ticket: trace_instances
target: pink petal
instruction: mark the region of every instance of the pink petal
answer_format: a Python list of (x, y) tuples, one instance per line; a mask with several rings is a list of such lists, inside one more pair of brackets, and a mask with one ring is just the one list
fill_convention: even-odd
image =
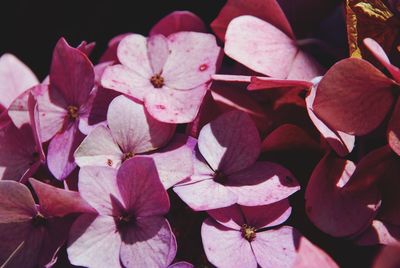
[(381, 123), (390, 109), (393, 102), (392, 88), (395, 83), (387, 77), (368, 62), (354, 58), (349, 58), (336, 63), (326, 74), (319, 84), (313, 106), (314, 111), (318, 117), (333, 129), (356, 135), (363, 135), (369, 133)]
[(137, 220), (136, 225), (122, 234), (122, 242), (120, 254), (121, 261), (124, 267), (167, 267), (172, 262), (175, 257), (177, 248), (176, 241), (169, 224), (167, 220), (161, 217), (145, 217)]
[(201, 233), (204, 250), (208, 260), (214, 265), (218, 267), (242, 267), (257, 268), (257, 263), (253, 253), (249, 242), (243, 238), (240, 231), (234, 230), (221, 225), (209, 218), (203, 222), (201, 229)]
[(370, 245), (383, 244), (385, 245), (397, 243), (400, 241), (400, 227), (396, 225), (389, 224), (378, 220), (374, 220), (369, 228), (366, 230), (357, 238), (356, 243), (363, 246)]
[(278, 3), (274, 0), (262, 1), (264, 0), (245, 0), (247, 1), (239, 0), (228, 0), (218, 16), (211, 24), (212, 29), (219, 39), (224, 40), (226, 29), (231, 20), (236, 17), (243, 15), (252, 15), (260, 18), (270, 23), (294, 39), (294, 35), (290, 25), (284, 13)]
[(168, 38), (168, 45), (171, 52), (163, 68), (162, 76), (163, 76), (166, 86), (173, 89), (186, 90), (196, 88), (206, 83), (211, 80), (211, 75), (216, 72), (217, 62), (220, 52), (220, 48), (218, 47), (214, 36), (210, 34), (191, 32), (181, 32), (170, 35)]
[(309, 94), (305, 99), (307, 107), (307, 111), (310, 118), (315, 126), (321, 134), (327, 141), (330, 145), (333, 150), (340, 156), (344, 156), (348, 154), (353, 150), (355, 141), (355, 136), (331, 129), (322, 121), (315, 114), (313, 110), (313, 105), (318, 85), (320, 79), (316, 78), (314, 81), (315, 85), (311, 87), (311, 90)]
[(169, 36), (169, 35), (174, 33), (183, 31), (202, 32), (206, 32), (206, 28), (203, 22), (199, 17), (192, 13), (188, 11), (174, 11), (163, 18), (154, 25), (150, 31), (149, 36), (152, 36), (157, 34), (161, 34), (165, 36)]
[(245, 206), (240, 206), (240, 208), (246, 221), (249, 225), (258, 229), (276, 226), (283, 223), (288, 219), (290, 215), (292, 210), (289, 203), (289, 199), (285, 199), (268, 205), (260, 206), (251, 206), (253, 207)]
[(50, 142), (48, 149), (47, 161), (48, 167), (51, 172), (57, 179), (62, 180), (64, 179), (75, 169), (76, 165), (75, 160), (73, 155), (75, 151), (84, 138), (84, 136), (80, 133), (76, 124), (69, 127), (63, 132), (56, 135)]
[(208, 210), (207, 213), (216, 221), (226, 227), (233, 230), (240, 231), (242, 225), (246, 223), (246, 219), (245, 219), (241, 208), (243, 207), (236, 204), (230, 206), (216, 209)]
[(332, 258), (319, 248), (304, 237), (301, 237), (297, 251), (298, 251), (296, 259), (293, 267), (300, 268), (318, 268), (322, 267), (331, 268), (339, 268), (339, 267)]
[(54, 48), (52, 63), (50, 71), (50, 87), (60, 92), (69, 105), (73, 105), (80, 106), (86, 102), (90, 93), (94, 86), (94, 72), (92, 64), (85, 54), (77, 49), (70, 47), (64, 38), (61, 38), (56, 45), (55, 50)]
[(379, 253), (375, 259), (373, 266), (373, 268), (393, 268), (400, 267), (400, 248), (399, 244), (392, 244), (394, 245), (389, 245), (383, 248)]
[(157, 170), (153, 160), (146, 157), (135, 157), (124, 162), (118, 171), (117, 178), (118, 187), (125, 205), (125, 208), (129, 211), (134, 211), (136, 217), (157, 216), (163, 215), (168, 212), (170, 205), (168, 196), (159, 178)]
[(293, 40), (280, 30), (271, 24), (255, 17), (249, 16), (241, 16), (232, 20), (229, 25), (226, 34), (225, 53), (230, 57), (253, 70), (260, 73), (270, 76), (284, 79), (288, 77), (292, 64), (299, 49)]
[(121, 62), (121, 64), (129, 68), (131, 72), (134, 72), (136, 76), (139, 76), (145, 79), (150, 79), (154, 73), (153, 73), (150, 62), (148, 57), (147, 46), (147, 38), (141, 35), (137, 34), (132, 34), (125, 37), (121, 41), (118, 47), (117, 53), (119, 61)]
[(388, 139), (388, 143), (389, 145), (396, 154), (400, 156), (400, 100), (397, 100), (395, 107), (388, 125), (387, 134)]
[(114, 215), (115, 210), (112, 205), (111, 198), (115, 198), (118, 200), (122, 200), (122, 198), (118, 188), (116, 176), (117, 176), (117, 170), (113, 168), (105, 167), (99, 167), (89, 166), (80, 168), (78, 185), (79, 187), (79, 192), (84, 199), (94, 208), (102, 215)]
[(103, 216), (81, 215), (74, 223), (70, 231), (67, 251), (69, 260), (73, 265), (91, 267), (121, 267), (119, 255), (121, 244), (121, 238), (119, 233), (116, 228), (114, 218), (107, 216)]
[(0, 103), (4, 108), (8, 108), (11, 103), (22, 93), (26, 90), (39, 83), (38, 79), (36, 77), (32, 71), (23, 63), (12, 54), (5, 54), (0, 57)]
[(237, 111), (232, 111), (222, 115), (215, 120), (203, 127), (199, 135), (198, 145), (201, 153), (215, 172), (217, 170), (223, 171), (227, 175), (250, 166), (257, 160), (260, 150), (261, 142), (256, 128), (250, 117), (245, 113)]
[(257, 162), (245, 169), (229, 175), (225, 184), (224, 184), (227, 188), (238, 196), (237, 204), (248, 206), (254, 206), (265, 205), (277, 202), (288, 197), (300, 189), (300, 187), (297, 181), (292, 174), (288, 170), (277, 164), (269, 162)]
[(168, 42), (167, 38), (162, 35), (153, 35), (147, 38), (147, 46), (148, 56), (152, 69), (152, 73), (155, 74), (160, 74), (163, 70), (164, 65), (170, 53), (169, 47), (168, 46)]
[(284, 226), (278, 229), (259, 232), (256, 234), (256, 238), (251, 242), (251, 246), (255, 256), (258, 264), (262, 267), (292, 267), (296, 257), (296, 252), (297, 242), (300, 236), (300, 234), (293, 228), (288, 226)]
[[(63, 97), (58, 94), (54, 94), (50, 98), (49, 90), (46, 90), (37, 96), (37, 103), (38, 107), (36, 113), (37, 113), (40, 137), (43, 142), (49, 141), (55, 134), (61, 130), (64, 124), (67, 114), (67, 112), (64, 107), (68, 107)], [(57, 105), (53, 104), (53, 101), (58, 104)], [(56, 91), (53, 92), (56, 93)]]
[(186, 143), (187, 138), (182, 135), (176, 135), (174, 139), (164, 148), (156, 152), (148, 155), (150, 157), (154, 160), (160, 179), (165, 189), (168, 189), (176, 184), (189, 177), (193, 174), (193, 168), (192, 151)]
[(335, 237), (348, 236), (355, 234), (361, 231), (369, 225), (375, 215), (380, 203), (380, 196), (376, 187), (369, 187), (365, 189), (358, 187), (349, 188), (355, 181), (360, 180), (367, 182), (365, 176), (352, 177), (355, 170), (355, 165), (350, 161), (338, 158), (329, 153), (319, 162), (312, 174), (305, 193), (306, 205), (306, 212), (311, 221), (321, 230)]
[(135, 71), (124, 65), (120, 65), (120, 64), (107, 67), (101, 79), (101, 85), (106, 88), (112, 89), (114, 90), (133, 97), (139, 100), (139, 101), (143, 101), (144, 97), (155, 88), (153, 86), (150, 82), (151, 74), (145, 77)]
[(182, 262), (178, 262), (173, 264), (167, 267), (170, 268), (194, 268), (194, 264), (193, 266), (192, 264), (187, 262), (181, 261)]
[(17, 182), (11, 181), (0, 181), (0, 196), (3, 198), (0, 198), (0, 223), (3, 224), (21, 222), (30, 220), (37, 212), (34, 200), (28, 188), (24, 185)]
[(177, 186), (173, 188), (175, 193), (190, 207), (194, 210), (198, 211), (215, 209), (229, 206), (237, 202), (237, 196), (226, 187), (220, 184), (215, 182), (211, 179), (207, 179), (209, 180), (204, 180), (187, 185)]
[(302, 80), (293, 80), (281, 79), (277, 79), (266, 77), (251, 77), (251, 82), (247, 88), (249, 90), (256, 90), (273, 89), (280, 88), (301, 89), (306, 89), (311, 88), (313, 84), (310, 82)]
[(111, 131), (107, 127), (103, 126), (99, 126), (91, 132), (82, 142), (76, 150), (74, 154), (75, 161), (79, 167), (88, 166), (108, 166), (112, 167), (117, 168), (121, 165), (123, 154), (120, 148), (112, 136)]
[(165, 87), (158, 91), (150, 92), (144, 99), (146, 109), (150, 114), (153, 117), (159, 121), (173, 124), (184, 123), (188, 123), (194, 120), (198, 112), (203, 99), (207, 91), (205, 85), (201, 85), (200, 87), (189, 90), (173, 90)]
[(124, 96), (119, 96), (113, 100), (110, 104), (107, 116), (107, 120), (113, 137), (124, 153), (130, 152), (134, 154), (146, 152), (154, 150), (166, 144), (172, 136), (175, 130), (175, 125), (160, 122), (154, 119), (147, 113), (142, 105), (131, 100)]
[(312, 57), (306, 53), (300, 50), (299, 50), (294, 59), (291, 66), (289, 73), (287, 77), (289, 79), (306, 80), (310, 80), (317, 76), (323, 75), (324, 71), (322, 66)]
[(64, 217), (66, 215), (74, 213), (91, 213), (95, 212), (93, 208), (82, 198), (78, 192), (65, 190), (46, 184), (32, 178), (29, 181), (38, 197), (40, 206), (40, 212), (46, 216)]
[(14, 180), (18, 181), (26, 178), (27, 175), (34, 173), (37, 169), (41, 161), (40, 156), (41, 152), (36, 147), (33, 131), (29, 124), (24, 124), (19, 130), (11, 121), (4, 126), (0, 128), (0, 179), (7, 180)]
[(363, 40), (364, 44), (378, 61), (388, 70), (396, 82), (400, 83), (400, 69), (395, 66), (391, 64), (389, 59), (382, 47), (374, 40), (370, 38), (367, 38)]

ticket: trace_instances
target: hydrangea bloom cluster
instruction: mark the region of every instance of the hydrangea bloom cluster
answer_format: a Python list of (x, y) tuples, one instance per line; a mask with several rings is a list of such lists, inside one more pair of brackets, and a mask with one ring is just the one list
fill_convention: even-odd
[[(161, 19), (146, 36), (136, 33), (125, 33), (113, 38), (96, 65), (89, 58), (95, 44), (84, 42), (74, 47), (63, 37), (55, 44), (47, 77), (41, 82), (28, 67), (12, 54), (3, 54), (0, 59), (0, 267), (209, 267), (339, 267), (343, 261), (324, 239), (358, 248), (385, 247), (370, 260), (373, 267), (398, 267), (400, 247), (400, 99), (400, 69), (396, 66), (398, 59), (371, 35), (360, 41), (371, 58), (336, 57), (332, 64), (320, 61), (310, 43), (324, 53), (332, 53), (332, 47), (317, 39), (302, 39), (310, 28), (297, 26), (288, 1), (266, 0), (229, 0), (211, 24), (212, 34), (200, 18), (188, 11), (176, 11)], [(387, 1), (395, 16), (400, 14), (397, 1)]]

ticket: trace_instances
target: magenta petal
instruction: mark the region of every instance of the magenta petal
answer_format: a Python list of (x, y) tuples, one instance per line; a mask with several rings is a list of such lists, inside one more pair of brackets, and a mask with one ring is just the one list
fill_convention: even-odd
[(110, 131), (107, 127), (103, 126), (98, 126), (85, 138), (76, 150), (74, 154), (74, 157), (77, 165), (81, 167), (86, 166), (108, 166), (118, 168), (121, 164), (123, 154), (120, 148), (112, 136)]
[(249, 90), (260, 90), (269, 89), (286, 88), (290, 88), (291, 90), (298, 89), (306, 89), (311, 88), (313, 84), (312, 83), (307, 81), (297, 80), (278, 79), (266, 77), (251, 77), (251, 82), (247, 88)]
[(289, 199), (285, 199), (278, 202), (267, 205), (261, 206), (250, 206), (252, 207), (245, 206), (240, 206), (240, 208), (246, 221), (249, 225), (259, 229), (267, 227), (271, 227), (276, 226), (283, 223), (288, 219), (290, 215), (292, 210), (289, 203)]
[(149, 35), (152, 36), (157, 34), (161, 34), (165, 36), (169, 36), (170, 34), (183, 31), (202, 32), (206, 32), (206, 27), (201, 19), (197, 16), (191, 12), (187, 11), (174, 11), (161, 19), (161, 20), (154, 25), (150, 31)]
[(113, 137), (124, 153), (130, 152), (134, 154), (146, 152), (156, 149), (166, 144), (172, 136), (175, 129), (175, 125), (160, 122), (151, 117), (145, 110), (142, 105), (124, 96), (117, 96), (110, 104), (107, 116), (107, 120)]
[(384, 247), (375, 258), (375, 259), (374, 263), (372, 267), (375, 268), (393, 268), (400, 267), (400, 247), (398, 243), (397, 244), (389, 245)]
[(153, 74), (150, 62), (148, 57), (147, 46), (147, 38), (141, 35), (137, 34), (128, 35), (122, 39), (118, 47), (117, 53), (119, 61), (125, 66), (129, 68), (131, 72), (133, 72), (137, 75), (141, 77), (149, 80)]
[(79, 145), (82, 141), (84, 137), (78, 129), (77, 124), (75, 124), (70, 126), (63, 132), (56, 135), (50, 142), (48, 149), (48, 154), (47, 161), (49, 169), (51, 172), (57, 179), (62, 180), (64, 179), (75, 169), (76, 165), (73, 154)]
[(33, 72), (23, 63), (13, 55), (9, 54), (5, 54), (0, 57), (0, 106), (3, 106), (5, 108), (9, 108), (9, 105), (22, 93), (26, 90), (39, 83), (39, 82)]
[(179, 186), (173, 188), (175, 193), (189, 206), (194, 210), (198, 211), (215, 209), (229, 206), (237, 202), (237, 198), (236, 194), (227, 189), (227, 187), (215, 182), (211, 179), (206, 179), (208, 180), (204, 180), (190, 184)]
[(74, 191), (64, 190), (41, 182), (32, 178), (29, 180), (39, 199), (40, 212), (46, 216), (63, 217), (66, 215), (74, 213), (91, 213), (95, 212), (93, 208), (83, 199), (81, 197), (79, 193)]
[(193, 169), (192, 150), (186, 143), (186, 137), (184, 136), (176, 135), (174, 139), (163, 149), (151, 154), (147, 155), (153, 159), (155, 164), (162, 183), (165, 189), (168, 189), (176, 184), (189, 177), (193, 174)]
[[(306, 212), (311, 221), (320, 229), (329, 234), (337, 237), (354, 235), (366, 228), (370, 223), (375, 215), (380, 205), (380, 194), (376, 187), (369, 187), (363, 190), (368, 183), (367, 179), (369, 175), (356, 177), (352, 177), (355, 170), (355, 165), (350, 161), (338, 158), (329, 153), (319, 162), (312, 174), (305, 193), (306, 205)], [(357, 182), (356, 179), (361, 180), (364, 185), (359, 187), (355, 187)], [(351, 187), (352, 183), (355, 186)]]
[(304, 237), (301, 237), (297, 251), (298, 251), (295, 263), (294, 263), (293, 267), (300, 268), (318, 268), (322, 267), (331, 268), (339, 268), (332, 258), (319, 248)]
[(237, 111), (233, 111), (224, 114), (202, 128), (199, 135), (198, 146), (201, 153), (214, 171), (218, 170), (222, 171), (227, 175), (250, 166), (255, 162), (260, 152), (261, 142), (257, 129), (249, 116), (245, 113)]
[(269, 162), (256, 162), (250, 167), (229, 175), (225, 184), (227, 188), (238, 196), (237, 204), (248, 206), (256, 206), (274, 203), (288, 197), (300, 189), (300, 187), (297, 181), (292, 174), (288, 170), (277, 164)]
[(387, 134), (388, 139), (388, 143), (389, 145), (396, 154), (400, 156), (400, 98), (397, 102), (388, 125)]
[(245, 218), (241, 209), (243, 207), (236, 204), (227, 207), (216, 209), (208, 210), (207, 212), (214, 220), (228, 228), (239, 231), (240, 230), (242, 225), (246, 223), (247, 223)]
[(177, 248), (175, 237), (167, 220), (161, 217), (144, 217), (137, 220), (135, 226), (128, 229), (122, 234), (122, 243), (120, 253), (121, 263), (126, 267), (161, 267), (159, 268), (167, 267), (172, 262), (175, 257)]
[(278, 229), (259, 232), (256, 234), (256, 238), (250, 243), (252, 248), (258, 264), (262, 267), (292, 267), (296, 257), (296, 249), (298, 241), (300, 234), (293, 228), (288, 226), (284, 226)]
[(32, 218), (37, 212), (34, 200), (28, 188), (24, 185), (17, 182), (11, 181), (0, 181), (0, 196), (3, 198), (0, 198), (0, 224), (14, 223), (19, 222), (26, 221)]
[(154, 90), (154, 88), (150, 82), (151, 74), (145, 77), (139, 74), (127, 67), (119, 64), (107, 67), (102, 76), (101, 81), (101, 85), (106, 88), (114, 90), (133, 97), (142, 102), (144, 98), (151, 90)]
[(311, 90), (309, 94), (305, 99), (307, 107), (308, 114), (314, 125), (330, 145), (333, 150), (340, 156), (344, 156), (350, 153), (354, 147), (355, 141), (355, 136), (340, 131), (336, 131), (330, 128), (322, 121), (315, 114), (313, 110), (313, 105), (319, 81), (322, 79), (320, 78), (314, 79), (315, 85), (311, 87)]
[(356, 135), (363, 135), (369, 133), (381, 123), (389, 111), (394, 101), (392, 90), (395, 83), (372, 65), (366, 61), (354, 58), (350, 58), (338, 62), (327, 72), (319, 84), (313, 105), (314, 112), (318, 117), (333, 129)]
[(146, 108), (150, 115), (159, 121), (173, 124), (193, 122), (200, 108), (203, 99), (207, 91), (205, 85), (201, 85), (200, 87), (189, 90), (175, 90), (164, 87), (159, 91), (154, 91), (145, 96), (144, 100)]
[(95, 76), (92, 64), (85, 54), (77, 49), (70, 47), (64, 38), (61, 38), (56, 45), (53, 55), (52, 63), (50, 71), (50, 87), (60, 92), (69, 105), (75, 105), (80, 106), (86, 102), (90, 93), (94, 86), (94, 78)]
[(121, 244), (121, 239), (120, 234), (117, 230), (114, 219), (113, 217), (103, 216), (81, 215), (74, 223), (70, 231), (67, 251), (70, 262), (74, 265), (90, 267), (121, 267), (119, 255)]
[(113, 168), (105, 167), (99, 167), (90, 166), (86, 167), (81, 167), (79, 174), (79, 183), (78, 181), (79, 192), (84, 199), (94, 208), (102, 215), (114, 215), (114, 209), (112, 205), (111, 198), (114, 198), (118, 200), (122, 200), (122, 198), (118, 188), (116, 176), (117, 176), (117, 170)]
[(271, 24), (255, 17), (249, 16), (241, 16), (232, 20), (229, 25), (225, 37), (226, 41), (225, 48), (225, 53), (230, 57), (253, 70), (262, 74), (278, 78), (287, 78), (291, 69), (292, 64), (299, 50), (293, 40), (280, 30)]
[(152, 68), (153, 74), (161, 74), (163, 70), (163, 67), (170, 53), (169, 47), (168, 46), (168, 42), (167, 38), (162, 35), (154, 35), (147, 38), (147, 48), (149, 60)]
[(374, 220), (369, 228), (367, 229), (355, 240), (358, 245), (370, 245), (383, 244), (385, 245), (397, 243), (400, 241), (400, 227), (396, 225), (389, 224), (378, 220)]
[(221, 268), (226, 267), (228, 268), (237, 267), (257, 268), (257, 263), (249, 242), (243, 238), (240, 231), (234, 230), (221, 225), (209, 218), (203, 222), (201, 229), (201, 233), (204, 250), (209, 261), (214, 265)]
[(180, 32), (170, 35), (168, 38), (168, 45), (171, 52), (163, 68), (162, 75), (165, 81), (165, 85), (170, 88), (182, 90), (186, 90), (196, 88), (206, 83), (211, 80), (211, 75), (216, 72), (217, 62), (219, 56), (220, 50), (216, 43), (215, 37), (210, 34), (191, 32)]
[(137, 217), (156, 216), (164, 215), (168, 212), (170, 205), (168, 196), (159, 178), (157, 170), (153, 160), (146, 157), (141, 157), (137, 156), (124, 162), (120, 168), (117, 175), (117, 184), (126, 208), (129, 211), (133, 211)]

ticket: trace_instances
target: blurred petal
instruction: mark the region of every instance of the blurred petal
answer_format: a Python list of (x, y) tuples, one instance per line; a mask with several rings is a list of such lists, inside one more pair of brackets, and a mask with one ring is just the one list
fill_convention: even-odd
[(371, 226), (367, 229), (356, 239), (356, 243), (363, 246), (370, 245), (383, 244), (385, 245), (397, 243), (400, 241), (400, 227), (396, 225), (389, 224), (378, 220), (373, 220)]
[(174, 11), (163, 18), (154, 25), (150, 31), (149, 36), (152, 36), (157, 34), (161, 34), (167, 37), (171, 34), (178, 32), (184, 31), (199, 32), (207, 32), (206, 27), (203, 22), (198, 16), (191, 12), (187, 11)]
[(389, 145), (396, 154), (400, 156), (400, 100), (397, 100), (395, 107), (388, 125), (387, 134), (388, 139), (388, 143)]
[(375, 259), (373, 266), (373, 268), (393, 268), (400, 267), (400, 248), (399, 244), (392, 244), (394, 245), (389, 245), (383, 248), (380, 252)]
[(318, 268), (322, 267), (331, 268), (340, 268), (335, 262), (329, 255), (312, 243), (307, 239), (305, 237), (301, 237), (297, 251), (297, 256), (293, 267), (300, 268)]

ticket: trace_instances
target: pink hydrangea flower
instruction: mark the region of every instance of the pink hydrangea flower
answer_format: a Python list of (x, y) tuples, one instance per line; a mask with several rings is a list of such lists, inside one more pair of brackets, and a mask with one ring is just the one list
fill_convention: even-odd
[(256, 127), (248, 115), (238, 111), (232, 111), (222, 115), (202, 128), (199, 135), (197, 146), (194, 151), (194, 173), (189, 179), (174, 187), (174, 190), (182, 200), (195, 210), (206, 210), (230, 206), (236, 203), (247, 206), (270, 204), (288, 197), (300, 188), (295, 178), (288, 170), (277, 164), (264, 161), (256, 161), (260, 153), (261, 143)]
[(24, 185), (13, 181), (0, 181), (0, 194), (2, 197), (0, 201), (0, 263), (6, 267), (44, 267), (49, 264), (54, 263), (56, 259), (56, 254), (66, 240), (69, 228), (73, 219), (68, 216), (75, 213), (88, 212), (93, 212), (93, 209), (81, 198), (77, 192), (67, 191), (30, 179), (30, 183), (39, 199), (39, 204), (35, 204), (34, 199), (28, 188)]
[(283, 223), (290, 216), (291, 210), (287, 198), (276, 203), (263, 206), (249, 207), (245, 206), (233, 205), (229, 207), (208, 211), (211, 217), (204, 221), (201, 228), (201, 233), (204, 249), (208, 259), (211, 263), (218, 267), (270, 267), (292, 267), (296, 257), (296, 248), (300, 235), (294, 228), (287, 226), (283, 226), (279, 228), (272, 228)]
[[(124, 161), (137, 155), (150, 157), (154, 160), (161, 179), (166, 189), (186, 178), (192, 174), (193, 166), (191, 159), (191, 150), (186, 144), (186, 138), (178, 135), (165, 147), (175, 133), (175, 125), (157, 121), (148, 114), (142, 105), (124, 96), (119, 96), (110, 103), (107, 116), (108, 126), (99, 126), (86, 137), (77, 149), (74, 155), (76, 163), (81, 167), (86, 166), (107, 166), (119, 168)], [(153, 151), (164, 146), (162, 150)], [(142, 154), (148, 152), (153, 152), (147, 155)]]
[(168, 222), (164, 217), (170, 207), (168, 196), (159, 178), (153, 161), (148, 158), (135, 157), (123, 163), (119, 170), (108, 167), (82, 167), (79, 176), (79, 190), (81, 194), (97, 211), (99, 215), (82, 215), (75, 222), (71, 229), (67, 251), (71, 264), (90, 267), (167, 267), (174, 259), (176, 252), (176, 241)]
[(73, 153), (79, 144), (83, 139), (83, 135), (79, 130), (79, 125), (81, 117), (90, 112), (90, 95), (95, 84), (95, 74), (91, 63), (85, 54), (78, 49), (73, 48), (68, 45), (65, 39), (61, 38), (58, 42), (54, 51), (50, 73), (50, 83), (47, 90), (42, 94), (37, 96), (39, 119), (40, 135), (43, 142), (51, 140), (47, 151), (48, 162), (47, 162), (49, 169), (57, 179), (64, 179), (77, 166), (73, 158)]
[(165, 37), (159, 34), (147, 38), (137, 34), (126, 36), (120, 43), (118, 47), (118, 57), (120, 64), (108, 67), (102, 78), (102, 85), (107, 88), (113, 89), (142, 101), (150, 114), (159, 121), (171, 123), (186, 123), (194, 120), (207, 89), (211, 76), (215, 72), (220, 49), (216, 44), (215, 37), (209, 34), (193, 32), (179, 32)]

